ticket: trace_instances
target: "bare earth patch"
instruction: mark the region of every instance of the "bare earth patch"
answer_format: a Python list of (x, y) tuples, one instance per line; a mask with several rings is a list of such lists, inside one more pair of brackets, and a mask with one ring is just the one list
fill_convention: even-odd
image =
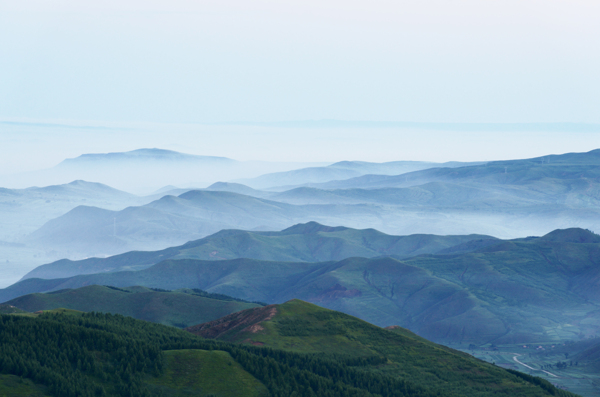
[(269, 305), (264, 307), (249, 309), (234, 313), (217, 320), (185, 328), (186, 331), (206, 338), (217, 339), (233, 329), (240, 333), (247, 332), (256, 333), (265, 329), (259, 324), (272, 319), (277, 313), (277, 309), (275, 305)]

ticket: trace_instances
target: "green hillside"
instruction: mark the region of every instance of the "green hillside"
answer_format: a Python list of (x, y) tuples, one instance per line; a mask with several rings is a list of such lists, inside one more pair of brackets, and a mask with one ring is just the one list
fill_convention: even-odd
[(183, 245), (158, 251), (134, 251), (106, 258), (91, 258), (79, 261), (63, 260), (40, 266), (28, 273), (24, 278), (62, 278), (82, 274), (142, 269), (167, 259), (186, 259), (217, 260), (241, 258), (247, 258), (274, 261), (296, 261), (319, 262), (344, 259), (352, 256), (369, 257), (388, 255), (404, 257), (428, 253), (433, 253), (475, 240), (494, 240), (494, 237), (479, 235), (450, 236), (423, 235), (393, 236), (371, 229), (360, 230), (343, 227), (331, 227), (312, 222), (296, 225), (279, 232), (254, 232), (239, 230), (225, 230), (199, 240), (189, 242)]
[[(265, 341), (307, 340), (305, 348), (289, 351), (203, 339), (181, 330), (117, 315), (68, 311), (47, 312), (37, 316), (0, 315), (0, 390), (9, 395), (43, 395), (64, 397), (79, 396), (242, 396), (406, 397), (411, 396), (429, 397), (488, 396), (500, 394), (515, 396), (553, 396), (569, 397), (574, 395), (555, 388), (548, 382), (519, 373), (512, 373), (455, 351), (381, 329), (345, 315), (318, 308), (305, 302), (293, 301), (279, 307), (284, 315), (277, 314), (276, 333), (270, 333)], [(334, 355), (330, 349), (318, 350), (315, 340), (334, 337), (341, 338), (345, 335), (357, 339), (349, 344), (365, 347), (358, 353), (349, 349)], [(306, 332), (292, 326), (294, 322), (308, 323), (309, 327)], [(333, 327), (326, 324), (327, 319), (333, 320)]]
[(249, 397), (268, 397), (269, 393), (266, 387), (249, 373), (225, 351), (211, 350), (187, 350), (169, 350), (164, 352), (166, 363), (166, 368), (162, 375), (148, 381), (152, 392), (165, 396), (174, 397), (196, 395), (199, 391), (204, 395), (210, 395), (228, 397), (236, 397), (242, 395)]
[(182, 328), (191, 325), (216, 319), (237, 311), (260, 306), (254, 303), (245, 302), (214, 294), (209, 294), (199, 290), (156, 291), (143, 287), (133, 287), (121, 288), (94, 285), (75, 289), (62, 290), (51, 293), (38, 293), (23, 296), (10, 301), (6, 304), (29, 312), (64, 308), (86, 312), (101, 312), (125, 315), (138, 319)]
[(9, 304), (0, 304), (0, 314), (14, 314), (19, 313), (23, 314), (28, 312)]
[[(374, 357), (386, 357), (377, 366), (378, 373), (403, 379), (418, 379), (419, 383), (426, 384), (432, 389), (450, 391), (457, 395), (474, 395), (470, 388), (480, 388), (482, 394), (507, 393), (511, 395), (534, 392), (518, 382), (506, 379), (491, 381), (493, 377), (505, 378), (507, 372), (503, 369), (484, 363), (465, 354), (412, 336), (408, 330), (403, 332), (386, 330), (345, 314), (325, 309), (303, 301), (294, 300), (281, 304), (235, 313), (222, 319), (188, 328), (189, 332), (205, 337), (213, 337), (217, 339), (302, 353), (316, 353), (339, 357), (350, 357), (356, 362), (374, 361)], [(460, 378), (468, 378), (467, 384), (461, 384)]]

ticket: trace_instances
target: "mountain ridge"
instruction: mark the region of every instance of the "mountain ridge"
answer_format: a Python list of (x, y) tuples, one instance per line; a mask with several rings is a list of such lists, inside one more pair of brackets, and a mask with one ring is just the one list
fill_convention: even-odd
[(92, 258), (79, 261), (62, 260), (41, 266), (31, 271), (23, 277), (60, 278), (80, 274), (124, 270), (138, 270), (169, 258), (178, 259), (188, 258), (209, 260), (232, 259), (241, 257), (270, 260), (318, 262), (316, 261), (339, 260), (351, 256), (374, 257), (384, 255), (393, 255), (400, 258), (420, 253), (432, 253), (474, 240), (496, 240), (492, 237), (483, 235), (449, 236), (423, 235), (395, 236), (386, 234), (373, 229), (365, 229), (359, 230), (341, 226), (333, 227), (320, 224), (316, 222), (309, 222), (304, 224), (297, 224), (278, 232), (256, 232), (232, 229), (223, 230), (201, 239), (188, 242), (180, 246), (172, 247), (157, 251), (134, 251), (107, 258)]

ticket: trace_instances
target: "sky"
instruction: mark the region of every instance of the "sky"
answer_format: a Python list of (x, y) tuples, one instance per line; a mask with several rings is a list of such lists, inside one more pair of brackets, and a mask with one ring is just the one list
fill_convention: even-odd
[[(49, 167), (79, 154), (131, 150), (144, 147), (159, 147), (193, 154), (223, 156), (241, 160), (328, 162), (344, 160), (385, 161), (401, 160), (468, 161), (522, 158), (572, 151), (587, 151), (600, 147), (600, 1), (560, 0), (466, 0), (278, 1), (260, 0), (148, 1), (0, 0), (0, 175)], [(596, 123), (595, 131), (568, 130), (479, 131), (470, 129), (368, 127), (306, 128), (267, 123), (324, 119), (351, 121), (449, 123)]]
[(196, 123), (263, 122), (322, 119), (431, 122), (600, 122), (600, 2), (591, 0), (378, 0), (364, 1), (266, 0), (142, 1), (0, 0), (0, 120), (86, 120), (120, 122)]

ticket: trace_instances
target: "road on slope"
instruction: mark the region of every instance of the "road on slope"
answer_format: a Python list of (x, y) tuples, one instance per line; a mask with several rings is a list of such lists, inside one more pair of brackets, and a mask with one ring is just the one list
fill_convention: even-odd
[(519, 364), (526, 367), (527, 368), (536, 371), (541, 371), (549, 375), (554, 377), (559, 378), (558, 376), (554, 374), (544, 370), (540, 370), (532, 367), (519, 361), (517, 357), (521, 356), (521, 354), (513, 353), (511, 353), (515, 356), (513, 356), (513, 360)]

